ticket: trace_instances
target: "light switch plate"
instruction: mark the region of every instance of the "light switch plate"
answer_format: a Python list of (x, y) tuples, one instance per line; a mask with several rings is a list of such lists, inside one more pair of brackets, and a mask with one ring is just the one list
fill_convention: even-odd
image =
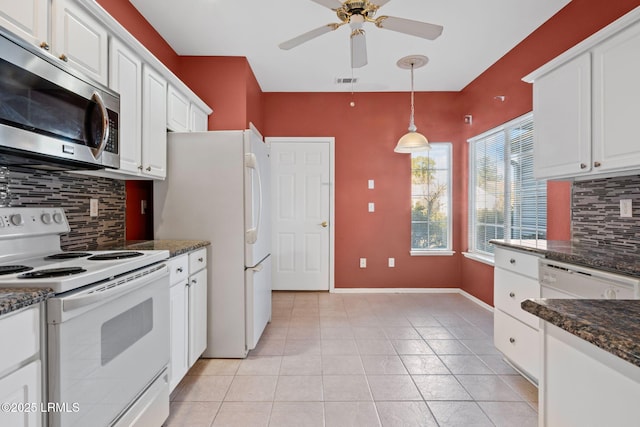
[(90, 199), (90, 217), (97, 217), (98, 215), (98, 199)]
[(360, 261), (360, 268), (366, 268), (366, 260), (367, 262), (366, 258), (360, 258), (359, 263)]
[(632, 216), (632, 199), (621, 199), (620, 202), (620, 217), (625, 218), (631, 218)]
[(388, 258), (388, 267), (395, 267), (395, 258)]
[(374, 189), (375, 186), (374, 181), (373, 179), (369, 179), (368, 182), (368, 189)]
[(374, 212), (375, 210), (375, 204), (373, 202), (369, 202), (371, 203), (368, 203), (368, 212)]

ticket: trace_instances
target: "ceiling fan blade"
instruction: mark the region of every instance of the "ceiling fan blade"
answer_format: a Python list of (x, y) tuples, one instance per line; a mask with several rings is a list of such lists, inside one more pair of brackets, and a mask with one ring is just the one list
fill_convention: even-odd
[(390, 16), (380, 16), (375, 20), (375, 24), (377, 27), (412, 35), (430, 40), (433, 40), (439, 37), (442, 33), (443, 27), (439, 25)]
[(351, 37), (351, 64), (352, 68), (361, 68), (367, 64), (367, 57), (366, 40), (364, 31), (360, 29), (357, 29), (352, 32)]
[(335, 10), (339, 8), (344, 4), (338, 0), (311, 0), (317, 3), (330, 9)]
[(379, 7), (381, 7), (390, 1), (391, 0), (370, 0), (369, 3), (374, 4)]
[(341, 26), (342, 24), (331, 23), (302, 34), (296, 37), (284, 42), (280, 43), (279, 47), (284, 50), (288, 50), (312, 39), (329, 32), (335, 30)]

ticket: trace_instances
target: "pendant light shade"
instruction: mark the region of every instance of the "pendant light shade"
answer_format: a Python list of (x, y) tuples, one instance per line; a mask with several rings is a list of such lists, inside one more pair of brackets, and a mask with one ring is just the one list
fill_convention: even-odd
[(398, 67), (411, 70), (411, 108), (408, 132), (400, 138), (393, 152), (402, 153), (409, 153), (430, 150), (430, 146), (426, 137), (420, 133), (418, 133), (414, 121), (414, 80), (413, 73), (414, 69), (424, 66), (428, 62), (428, 58), (426, 56), (418, 55), (412, 55), (400, 59), (397, 63)]

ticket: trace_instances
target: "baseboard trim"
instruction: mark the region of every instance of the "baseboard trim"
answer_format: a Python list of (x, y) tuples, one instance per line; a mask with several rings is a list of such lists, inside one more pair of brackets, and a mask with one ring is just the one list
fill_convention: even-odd
[(386, 293), (454, 293), (461, 295), (485, 309), (491, 312), (494, 311), (493, 307), (467, 292), (459, 288), (335, 288), (330, 292), (337, 293), (343, 293), (347, 294), (360, 293), (377, 293), (381, 294)]

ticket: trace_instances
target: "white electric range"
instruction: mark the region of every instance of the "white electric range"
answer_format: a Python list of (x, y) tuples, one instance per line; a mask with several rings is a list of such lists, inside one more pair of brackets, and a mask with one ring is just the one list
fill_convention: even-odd
[(163, 261), (169, 258), (169, 252), (162, 250), (140, 251), (61, 251), (60, 236), (71, 231), (63, 209), (47, 207), (0, 208), (0, 287), (52, 288), (56, 296), (46, 301), (48, 394), (44, 398), (46, 402), (75, 407), (77, 411), (55, 411), (48, 414), (50, 427), (92, 426), (161, 425), (168, 416), (169, 394), (167, 366), (169, 361), (169, 270)]

